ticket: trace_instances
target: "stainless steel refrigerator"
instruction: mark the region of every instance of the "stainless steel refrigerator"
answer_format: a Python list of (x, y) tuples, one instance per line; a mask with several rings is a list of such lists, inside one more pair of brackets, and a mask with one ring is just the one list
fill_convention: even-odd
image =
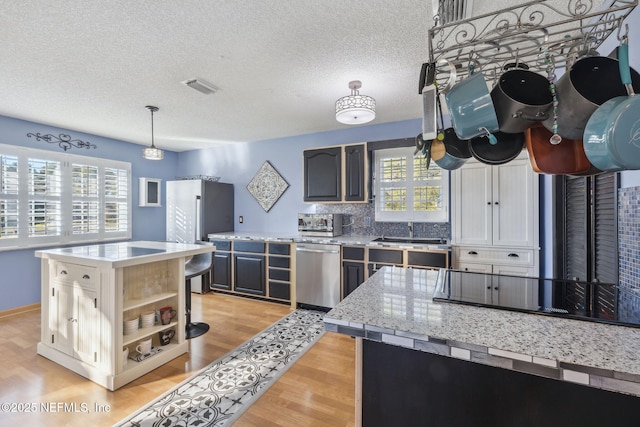
[[(192, 243), (197, 240), (208, 241), (208, 234), (217, 232), (234, 231), (234, 200), (233, 185), (205, 180), (191, 180), (166, 181), (166, 240), (183, 243)], [(209, 286), (196, 278), (192, 280), (192, 291), (206, 294), (209, 290)]]

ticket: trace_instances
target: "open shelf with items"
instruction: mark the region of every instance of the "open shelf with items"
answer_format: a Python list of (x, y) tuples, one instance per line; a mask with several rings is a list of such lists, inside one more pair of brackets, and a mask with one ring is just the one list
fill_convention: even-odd
[[(172, 360), (175, 354), (182, 354), (186, 343), (184, 320), (185, 316), (184, 305), (184, 265), (184, 259), (170, 259), (154, 262), (130, 266), (123, 268), (121, 274), (122, 280), (121, 284), (122, 308), (118, 326), (118, 337), (116, 347), (120, 356), (116, 361), (116, 374), (114, 381), (116, 385), (124, 378), (127, 383), (129, 377), (135, 378), (137, 373), (146, 372), (158, 366), (158, 362), (168, 358)], [(133, 332), (129, 334), (124, 333), (124, 321), (130, 319), (139, 319), (143, 313), (154, 313), (154, 321), (153, 325), (145, 327), (140, 326)], [(148, 339), (152, 340), (152, 348), (161, 350), (139, 361), (135, 360), (137, 344)], [(159, 316), (159, 311), (164, 306), (176, 312), (169, 324), (162, 324)], [(175, 332), (168, 344), (162, 345), (158, 336), (161, 332), (171, 329)]]
[(161, 324), (145, 328), (141, 328), (133, 333), (123, 335), (123, 347), (136, 342), (137, 341), (147, 337), (152, 336), (167, 329), (174, 328), (179, 324), (175, 321), (165, 325)]
[(556, 69), (568, 67), (582, 55), (598, 48), (612, 33), (620, 31), (623, 21), (638, 4), (638, 0), (592, 1), (536, 0), (470, 18), (443, 24), (437, 15), (434, 19), (436, 24), (428, 30), (429, 62), (438, 64), (436, 79), (442, 90), (468, 75), (470, 69), (482, 71), (488, 81), (494, 80), (502, 74), (506, 65), (510, 63), (525, 63), (531, 70), (544, 73), (547, 67), (547, 54)]

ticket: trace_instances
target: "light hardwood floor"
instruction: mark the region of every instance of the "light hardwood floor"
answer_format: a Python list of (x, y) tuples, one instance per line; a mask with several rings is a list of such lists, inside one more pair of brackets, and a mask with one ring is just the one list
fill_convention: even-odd
[[(107, 426), (117, 422), (201, 369), (290, 312), (288, 306), (215, 293), (204, 295), (192, 294), (193, 321), (205, 321), (212, 326), (207, 334), (189, 341), (191, 351), (117, 390), (112, 392), (36, 354), (36, 346), (40, 336), (40, 309), (0, 318), (0, 346), (1, 350), (0, 383), (0, 403), (36, 404), (38, 411), (23, 413), (10, 413), (0, 410), (0, 426)], [(234, 425), (241, 426), (354, 426), (355, 344), (352, 338), (328, 332), (258, 400)], [(55, 412), (41, 410), (42, 403), (59, 410)]]

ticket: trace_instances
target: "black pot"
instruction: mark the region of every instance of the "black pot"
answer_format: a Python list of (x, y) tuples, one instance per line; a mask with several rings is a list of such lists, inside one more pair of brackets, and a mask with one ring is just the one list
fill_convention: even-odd
[(506, 133), (498, 131), (493, 134), (497, 140), (497, 144), (492, 144), (487, 136), (476, 137), (469, 140), (469, 150), (474, 158), (483, 163), (493, 165), (498, 165), (506, 163), (516, 158), (521, 153), (525, 146), (526, 141), (524, 133)]
[(532, 71), (517, 68), (507, 71), (500, 77), (496, 86), (492, 89), (491, 94), (499, 125), (499, 130), (508, 133), (518, 133), (523, 132), (537, 122), (546, 120), (553, 103), (552, 95), (549, 89), (549, 81), (543, 76)]

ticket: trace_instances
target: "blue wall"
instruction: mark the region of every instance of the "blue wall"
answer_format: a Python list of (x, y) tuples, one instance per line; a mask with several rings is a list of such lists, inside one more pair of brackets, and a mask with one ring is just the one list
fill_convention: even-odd
[[(149, 161), (142, 158), (142, 146), (89, 134), (6, 117), (0, 115), (0, 144), (23, 146), (58, 152), (62, 151), (57, 144), (50, 144), (27, 137), (27, 133), (52, 134), (56, 136), (63, 133), (84, 141), (88, 141), (98, 146), (96, 149), (83, 149), (71, 148), (68, 153), (130, 162), (132, 166), (132, 237), (136, 240), (165, 240), (165, 208), (138, 207), (138, 177), (148, 177), (159, 178), (163, 180), (175, 179), (178, 161), (178, 154), (173, 152), (165, 152), (165, 159), (160, 161)], [(34, 256), (34, 249), (0, 252), (0, 311), (39, 302), (40, 298), (40, 259)]]

